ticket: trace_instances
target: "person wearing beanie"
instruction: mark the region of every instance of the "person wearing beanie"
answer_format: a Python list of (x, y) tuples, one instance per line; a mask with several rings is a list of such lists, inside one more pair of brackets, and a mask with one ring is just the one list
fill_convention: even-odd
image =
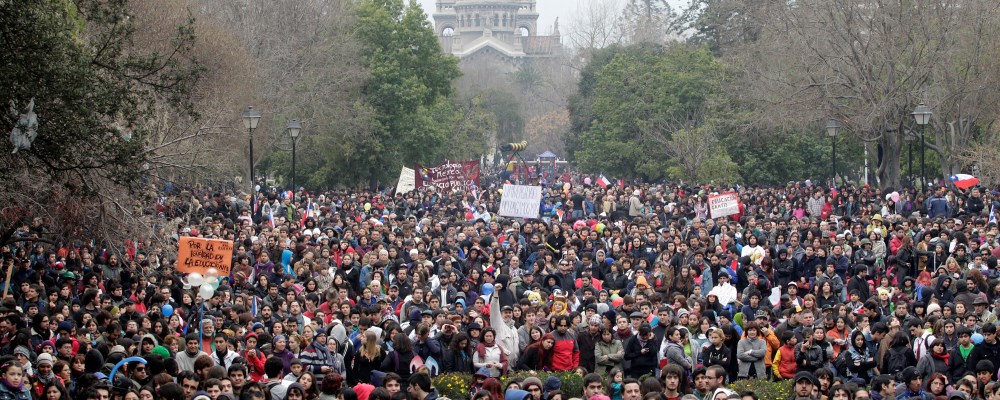
[(22, 368), (25, 377), (29, 377), (34, 375), (34, 369), (33, 371), (31, 360), (32, 356), (30, 351), (27, 347), (23, 346), (17, 346), (14, 350), (14, 354), (19, 364)]
[(548, 398), (549, 393), (559, 390), (561, 390), (561, 385), (562, 383), (560, 379), (554, 376), (548, 376), (544, 382), (543, 391), (543, 398)]
[(165, 347), (161, 345), (156, 345), (149, 354), (154, 354), (159, 355), (165, 359), (167, 359), (171, 358), (170, 354), (170, 350)]
[(357, 396), (357, 400), (368, 400), (371, 393), (375, 388), (375, 386), (368, 384), (363, 383), (359, 383), (352, 388)]
[(240, 354), (247, 363), (249, 376), (249, 381), (254, 382), (260, 382), (264, 381), (264, 365), (267, 357), (257, 347), (258, 339), (258, 334), (254, 332), (250, 332), (244, 337), (245, 348)]
[(49, 353), (42, 353), (36, 358), (35, 365), (37, 368), (37, 372), (34, 376), (30, 378), (32, 389), (37, 398), (42, 398), (44, 387), (55, 380), (59, 380), (53, 372), (52, 368), (54, 364), (54, 359)]
[(272, 356), (282, 360), (284, 366), (283, 371), (283, 375), (286, 375), (292, 372), (291, 365), (292, 360), (296, 357), (294, 355), (287, 347), (287, 336), (280, 334), (273, 337), (272, 342)]
[(897, 398), (909, 399), (912, 398), (928, 398), (923, 390), (922, 378), (915, 367), (911, 366), (902, 370), (900, 374), (902, 379), (901, 383), (903, 387), (903, 392), (897, 395)]

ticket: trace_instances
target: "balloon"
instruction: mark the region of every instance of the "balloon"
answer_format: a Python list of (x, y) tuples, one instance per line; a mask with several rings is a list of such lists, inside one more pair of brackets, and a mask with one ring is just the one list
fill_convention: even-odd
[(624, 299), (620, 297), (613, 300), (612, 301), (612, 306), (616, 308), (622, 306), (624, 302)]
[(971, 337), (973, 343), (977, 345), (982, 343), (984, 339), (984, 336), (980, 333), (973, 333)]
[(194, 272), (190, 274), (189, 273), (187, 282), (190, 286), (194, 287), (195, 286), (199, 286), (204, 282), (204, 278), (201, 273), (195, 272)]
[(172, 314), (173, 316), (173, 311), (174, 311), (172, 306), (173, 305), (167, 304), (161, 307), (162, 316), (166, 317), (170, 317)]
[(205, 283), (208, 284), (214, 289), (218, 289), (220, 285), (220, 280), (218, 279), (214, 279)]
[(365, 203), (363, 207), (366, 212), (371, 210), (372, 206), (371, 203)]
[(199, 290), (199, 294), (203, 300), (208, 300), (214, 296), (215, 290), (210, 284), (205, 283), (200, 286)]
[(205, 276), (205, 280), (210, 280), (212, 279), (208, 277), (211, 277), (218, 278), (219, 276), (219, 271), (215, 268), (209, 268), (206, 272)]
[(900, 196), (899, 192), (895, 192), (890, 193), (891, 199), (894, 202), (899, 202)]
[(482, 295), (486, 295), (486, 296), (490, 295), (494, 292), (494, 288), (493, 284), (489, 283), (484, 283), (481, 289)]
[(592, 182), (591, 178), (587, 177), (584, 180), (584, 184), (590, 186)]
[(606, 228), (605, 224), (601, 223), (598, 223), (594, 228), (599, 234), (603, 234), (604, 229)]

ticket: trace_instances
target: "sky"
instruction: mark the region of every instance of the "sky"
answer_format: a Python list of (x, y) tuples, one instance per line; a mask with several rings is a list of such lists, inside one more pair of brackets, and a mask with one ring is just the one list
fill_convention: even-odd
[[(560, 28), (561, 34), (566, 34), (566, 30), (574, 16), (577, 15), (577, 11), (582, 5), (592, 1), (607, 1), (605, 0), (536, 0), (536, 5), (539, 15), (538, 25), (540, 35), (546, 35), (550, 33), (556, 18), (559, 18)], [(436, 5), (437, 0), (418, 0), (430, 18), (436, 9)], [(619, 1), (619, 3), (624, 3), (624, 1)]]

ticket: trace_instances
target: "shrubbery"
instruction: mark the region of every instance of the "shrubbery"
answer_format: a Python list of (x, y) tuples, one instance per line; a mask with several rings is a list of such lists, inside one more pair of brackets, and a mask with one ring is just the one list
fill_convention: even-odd
[[(562, 382), (561, 391), (565, 394), (567, 398), (582, 396), (583, 390), (583, 378), (580, 376), (568, 371), (556, 372), (534, 371), (515, 371), (500, 379), (503, 388), (511, 381), (518, 378), (522, 380), (530, 376), (539, 378), (543, 383), (549, 376), (553, 376), (557, 378)], [(472, 376), (468, 374), (454, 373), (446, 373), (433, 378), (434, 387), (438, 390), (440, 395), (451, 399), (460, 399), (468, 397), (472, 381)]]
[(777, 381), (754, 379), (743, 379), (730, 383), (727, 387), (739, 394), (745, 391), (751, 391), (755, 393), (758, 399), (765, 400), (784, 400), (792, 396), (792, 385), (789, 380)]

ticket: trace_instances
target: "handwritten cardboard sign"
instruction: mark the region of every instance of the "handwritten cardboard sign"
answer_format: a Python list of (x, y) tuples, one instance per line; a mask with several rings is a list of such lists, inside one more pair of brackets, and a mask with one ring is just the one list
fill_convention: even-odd
[(186, 273), (198, 272), (204, 274), (211, 268), (217, 268), (219, 276), (228, 276), (232, 267), (233, 253), (233, 242), (225, 240), (196, 238), (192, 237), (181, 237), (179, 241), (177, 267), (178, 271)]

